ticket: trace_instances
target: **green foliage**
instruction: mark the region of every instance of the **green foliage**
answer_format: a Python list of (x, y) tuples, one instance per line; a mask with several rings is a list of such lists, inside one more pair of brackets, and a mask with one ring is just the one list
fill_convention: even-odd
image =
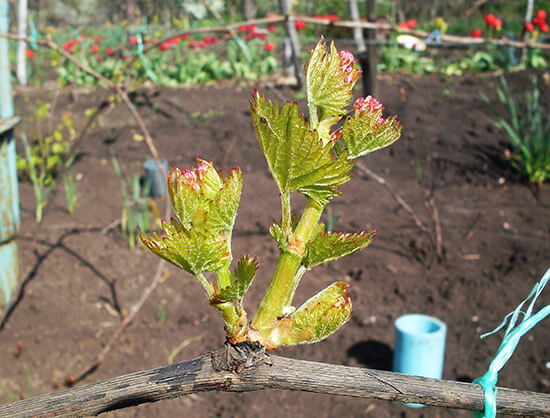
[[(142, 185), (140, 179), (140, 174), (136, 171), (126, 179), (123, 174), (114, 152), (111, 152), (111, 158), (113, 167), (120, 182), (123, 205), (121, 221), (121, 230), (127, 241), (130, 250), (134, 250), (136, 245), (138, 233), (141, 231), (148, 231), (150, 228), (149, 213), (149, 192), (150, 186), (147, 182)], [(128, 187), (130, 187), (130, 193), (128, 193)]]
[[(346, 291), (349, 286), (342, 282), (335, 283), (311, 298), (296, 311), (292, 305), (294, 293), (304, 274), (315, 266), (361, 250), (374, 240), (374, 231), (349, 234), (326, 232), (324, 224), (320, 223), (321, 214), (331, 198), (339, 194), (339, 187), (351, 179), (352, 160), (389, 145), (398, 139), (402, 129), (395, 117), (382, 118), (383, 107), (377, 100), (370, 97), (358, 99), (353, 106), (353, 114), (345, 119), (341, 128), (335, 129), (335, 124), (344, 117), (351, 102), (353, 85), (360, 76), (353, 55), (347, 51), (338, 52), (333, 44), (328, 50), (322, 38), (312, 52), (306, 65), (307, 91), (310, 120), (306, 121), (299, 111), (298, 104), (287, 102), (281, 107), (255, 91), (251, 105), (251, 115), (258, 142), (274, 179), (280, 191), (282, 210), (281, 222), (273, 225), (270, 230), (280, 249), (280, 257), (272, 279), (254, 318), (249, 323), (242, 300), (254, 277), (258, 266), (257, 259), (243, 256), (232, 274), (229, 269), (231, 258), (231, 236), (242, 186), (241, 170), (231, 170), (226, 178), (214, 169), (213, 163), (198, 159), (197, 169), (181, 171), (173, 166), (168, 177), (168, 187), (172, 204), (178, 216), (170, 224), (163, 222), (164, 234), (141, 235), (142, 241), (152, 252), (196, 276), (206, 291), (210, 304), (222, 314), (228, 340), (232, 342), (249, 341), (259, 342), (269, 349), (290, 345), (320, 341), (334, 332), (348, 320), (351, 314), (351, 301)], [(294, 191), (301, 193), (309, 199), (300, 218), (292, 213), (291, 195)], [(210, 282), (203, 274), (214, 271), (218, 280)]]
[(355, 110), (354, 114), (347, 119), (342, 131), (342, 136), (349, 153), (349, 158), (357, 158), (390, 145), (397, 140), (400, 136), (402, 128), (395, 117), (384, 119), (382, 115), (383, 108), (372, 111), (367, 111)]
[(236, 269), (233, 275), (230, 276), (230, 281), (229, 285), (225, 287), (215, 294), (211, 300), (211, 304), (229, 302), (235, 302), (242, 305), (242, 300), (246, 292), (250, 286), (258, 268), (258, 263), (257, 259), (247, 256), (243, 256), (239, 261)]
[(284, 345), (289, 345), (303, 343), (312, 343), (320, 341), (327, 337), (341, 327), (350, 318), (352, 311), (351, 301), (346, 289), (350, 287), (344, 282), (336, 282), (308, 300), (298, 309), (291, 315), (294, 325), (292, 331)]
[(71, 216), (74, 212), (77, 200), (76, 189), (76, 184), (74, 171), (69, 168), (63, 177), (63, 181), (66, 200), (67, 204), (67, 209)]
[(375, 234), (374, 230), (352, 234), (348, 234), (325, 232), (325, 228), (324, 224), (320, 224), (312, 239), (308, 242), (306, 252), (302, 262), (305, 268), (310, 268), (316, 265), (328, 262), (358, 251), (369, 245), (373, 242)]
[(400, 47), (397, 43), (396, 39), (392, 39), (389, 46), (380, 46), (379, 59), (377, 66), (378, 71), (395, 72), (404, 72), (418, 74), (432, 73), (437, 71), (436, 61), (432, 58), (423, 53)]
[[(76, 137), (76, 133), (72, 116), (70, 113), (66, 113), (61, 116), (61, 121), (56, 125), (50, 135), (42, 135), (40, 128), (37, 135), (33, 141), (27, 141), (29, 148), (29, 154), (24, 157), (18, 156), (17, 161), (17, 165), (19, 177), (23, 179), (30, 179), (32, 182), (31, 170), (34, 170), (36, 178), (41, 179), (45, 187), (53, 183), (57, 173), (61, 167), (64, 159), (69, 152), (72, 142)], [(51, 122), (53, 117), (50, 113), (49, 104), (39, 100), (37, 109), (36, 118), (39, 128), (46, 121)]]
[(310, 129), (310, 125), (304, 121), (303, 115), (299, 114), (298, 105), (287, 102), (280, 111), (277, 103), (267, 102), (264, 97), (255, 92), (252, 107), (252, 118), (258, 140), (269, 166), (271, 172), (282, 194), (298, 191), (315, 200), (319, 205), (323, 206), (328, 203), (328, 199), (339, 194), (338, 187), (351, 179), (349, 172), (353, 164), (347, 160), (345, 154), (336, 159), (331, 152), (332, 144), (328, 142), (325, 146), (316, 131)]
[[(550, 118), (546, 109), (541, 103), (541, 96), (536, 77), (532, 76), (532, 91), (527, 91), (525, 97), (525, 109), (521, 109), (514, 95), (510, 90), (505, 78), (501, 77), (501, 88), (496, 88), (498, 99), (505, 107), (508, 113), (507, 117), (500, 117), (494, 124), (506, 133), (510, 141), (511, 150), (506, 153), (508, 160), (513, 168), (528, 179), (532, 184), (542, 184), (550, 175)], [(481, 96), (490, 105), (490, 101), (485, 94)]]

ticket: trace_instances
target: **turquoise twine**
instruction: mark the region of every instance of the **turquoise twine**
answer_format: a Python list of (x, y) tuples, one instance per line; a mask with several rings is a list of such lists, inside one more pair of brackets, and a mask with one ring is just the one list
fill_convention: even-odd
[(157, 81), (157, 76), (152, 70), (143, 52), (143, 42), (141, 33), (136, 33), (137, 47), (135, 52), (131, 52), (131, 55), (137, 55), (140, 59), (146, 73), (149, 79), (153, 81)]
[(32, 17), (30, 20), (29, 18), (29, 23), (31, 31), (31, 36), (29, 42), (30, 45), (32, 50), (36, 51), (38, 49), (38, 45), (36, 41), (38, 39), (39, 35), (39, 34), (35, 25), (34, 20)]
[[(495, 333), (504, 327), (510, 317), (510, 322), (506, 330), (503, 340), (495, 357), (491, 363), (486, 374), (472, 382), (478, 384), (483, 388), (484, 392), (485, 403), (483, 412), (474, 412), (474, 418), (494, 418), (496, 415), (496, 396), (497, 390), (496, 385), (499, 372), (512, 355), (521, 337), (534, 327), (540, 321), (550, 314), (550, 305), (546, 306), (533, 315), (532, 314), (535, 302), (545, 286), (550, 279), (550, 269), (548, 269), (544, 275), (531, 291), (528, 297), (519, 304), (514, 311), (508, 314), (497, 328), (490, 332), (482, 335), (480, 338), (484, 338)], [(530, 298), (533, 298), (526, 311), (522, 313), (521, 308)], [(520, 314), (524, 317), (519, 324), (515, 326)]]

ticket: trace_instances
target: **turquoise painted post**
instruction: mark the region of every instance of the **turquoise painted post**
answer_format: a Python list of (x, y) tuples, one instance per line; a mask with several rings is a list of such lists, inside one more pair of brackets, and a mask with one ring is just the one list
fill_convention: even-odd
[[(19, 119), (13, 117), (13, 102), (11, 89), (8, 44), (7, 38), (0, 38), (0, 310), (9, 302), (16, 287), (18, 275), (18, 257), (15, 236), (20, 224), (19, 211), (19, 201), (17, 179), (15, 143), (13, 132), (13, 127)], [(8, 18), (8, 0), (0, 0), (0, 32), (5, 33), (9, 31)]]

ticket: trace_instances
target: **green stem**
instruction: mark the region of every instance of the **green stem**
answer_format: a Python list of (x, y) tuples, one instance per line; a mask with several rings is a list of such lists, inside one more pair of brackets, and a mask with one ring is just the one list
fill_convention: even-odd
[(212, 287), (208, 281), (201, 272), (195, 275), (199, 280), (206, 292), (209, 299), (212, 298), (213, 294), (213, 290)]
[(309, 240), (314, 228), (319, 221), (323, 208), (310, 199), (305, 209), (301, 219), (296, 229), (290, 238), (287, 246), (282, 252), (271, 282), (261, 302), (252, 324), (258, 329), (265, 328), (268, 323), (273, 320), (282, 315), (285, 307), (290, 306), (294, 292), (298, 284), (299, 280), (305, 271), (298, 271), (305, 251), (305, 245)]
[(229, 302), (224, 303), (216, 304), (212, 305), (218, 310), (219, 310), (222, 315), (224, 322), (224, 326), (226, 331), (230, 336), (234, 331), (234, 326), (238, 323), (239, 317), (233, 304)]
[(284, 240), (286, 243), (292, 232), (291, 216), (290, 193), (281, 193), (282, 215), (281, 225), (283, 233)]
[(217, 277), (218, 286), (220, 290), (230, 285), (231, 283), (231, 274), (229, 269), (229, 265), (223, 267), (216, 271)]

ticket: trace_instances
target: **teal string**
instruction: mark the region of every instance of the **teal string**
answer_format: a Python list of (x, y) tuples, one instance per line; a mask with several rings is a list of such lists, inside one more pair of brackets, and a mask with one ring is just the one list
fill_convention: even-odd
[(30, 45), (32, 50), (36, 51), (38, 49), (38, 45), (36, 41), (39, 37), (39, 34), (34, 22), (34, 18), (30, 18), (29, 21), (30, 28), (31, 32), (31, 36), (29, 42)]
[[(500, 346), (495, 357), (491, 363), (487, 372), (481, 377), (472, 382), (478, 384), (484, 389), (484, 397), (485, 403), (483, 412), (474, 412), (474, 418), (492, 418), (496, 417), (496, 398), (497, 390), (496, 385), (499, 372), (513, 354), (522, 336), (524, 335), (543, 319), (550, 314), (550, 305), (546, 306), (533, 315), (532, 314), (535, 302), (550, 279), (550, 269), (548, 269), (539, 282), (533, 288), (527, 298), (522, 301), (516, 308), (516, 309), (508, 314), (497, 328), (490, 332), (482, 335), (481, 338), (484, 338), (495, 333), (504, 327), (509, 319), (509, 323)], [(532, 299), (526, 311), (521, 311), (522, 306), (531, 298)], [(516, 326), (520, 313), (523, 317), (522, 321)]]

